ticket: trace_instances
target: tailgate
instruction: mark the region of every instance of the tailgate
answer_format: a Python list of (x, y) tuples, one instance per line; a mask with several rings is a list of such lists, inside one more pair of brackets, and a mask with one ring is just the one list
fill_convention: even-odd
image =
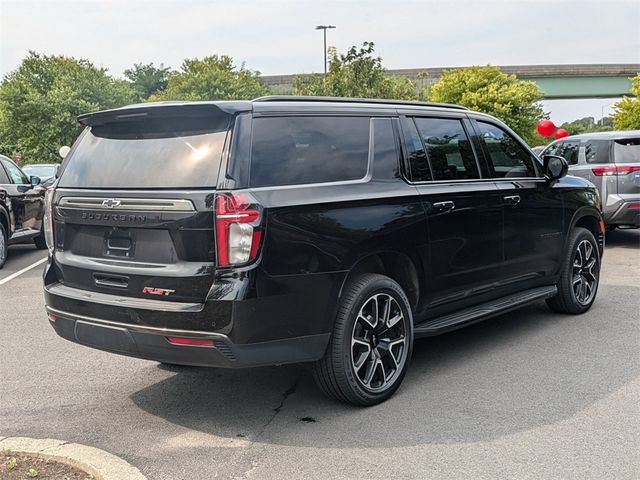
[(232, 117), (214, 105), (168, 105), (121, 109), (89, 115), (80, 119), (87, 127), (65, 160), (53, 200), (54, 236), (54, 268), (59, 281), (69, 287), (126, 297), (151, 298), (184, 302), (203, 302), (213, 281), (215, 262), (213, 207), (215, 191)]
[(80, 196), (75, 191), (60, 189), (56, 193), (54, 213), (54, 232), (56, 244), (55, 267), (58, 280), (68, 286), (85, 290), (142, 298), (160, 298), (171, 301), (202, 302), (211, 286), (215, 269), (215, 253), (212, 210), (207, 205), (214, 192), (181, 194), (174, 192), (175, 198), (153, 198), (146, 192), (92, 192), (93, 196)]
[(624, 139), (619, 139), (614, 142), (614, 156), (616, 167), (621, 171), (617, 176), (618, 193), (622, 196), (630, 195), (634, 198), (640, 197), (640, 138), (626, 138)]

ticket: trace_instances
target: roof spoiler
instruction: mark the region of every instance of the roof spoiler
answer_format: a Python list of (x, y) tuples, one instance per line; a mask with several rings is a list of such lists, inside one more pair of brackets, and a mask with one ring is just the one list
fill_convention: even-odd
[(84, 126), (91, 126), (123, 121), (135, 121), (135, 120), (178, 116), (201, 117), (224, 115), (231, 115), (243, 111), (251, 111), (251, 103), (241, 101), (235, 102), (162, 102), (131, 105), (115, 109), (107, 110), (84, 114), (77, 117), (77, 121)]

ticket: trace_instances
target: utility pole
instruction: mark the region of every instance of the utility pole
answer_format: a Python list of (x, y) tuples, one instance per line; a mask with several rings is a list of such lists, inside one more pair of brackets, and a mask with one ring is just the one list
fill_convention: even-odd
[(329, 25), (319, 25), (314, 28), (317, 30), (323, 30), (324, 44), (323, 42), (324, 48), (323, 54), (324, 60), (324, 73), (326, 76), (327, 70), (327, 46), (326, 33), (327, 29), (335, 29), (336, 27), (337, 26)]

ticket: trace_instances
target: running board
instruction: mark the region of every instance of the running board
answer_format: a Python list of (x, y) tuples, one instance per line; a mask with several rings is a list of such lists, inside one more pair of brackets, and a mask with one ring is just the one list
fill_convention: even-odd
[(414, 336), (419, 337), (435, 335), (466, 326), (521, 307), (527, 304), (554, 296), (557, 292), (557, 286), (546, 286), (527, 290), (450, 314), (423, 322), (414, 327)]

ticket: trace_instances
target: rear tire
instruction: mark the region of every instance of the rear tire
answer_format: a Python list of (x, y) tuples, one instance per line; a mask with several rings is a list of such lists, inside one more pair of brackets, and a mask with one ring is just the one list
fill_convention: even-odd
[(571, 234), (569, 241), (569, 246), (565, 255), (560, 279), (557, 285), (558, 291), (555, 296), (547, 300), (548, 305), (554, 312), (572, 314), (580, 314), (589, 310), (595, 300), (599, 284), (600, 262), (600, 254), (595, 238), (591, 232), (585, 228), (577, 227)]
[(8, 253), (8, 240), (7, 233), (3, 224), (0, 222), (0, 269), (2, 269), (6, 261)]
[(313, 365), (314, 378), (320, 390), (328, 396), (354, 405), (369, 406), (383, 402), (393, 395), (400, 385), (408, 368), (413, 346), (413, 321), (410, 304), (401, 287), (390, 278), (377, 274), (362, 274), (350, 281), (340, 298), (333, 333), (324, 357)]

